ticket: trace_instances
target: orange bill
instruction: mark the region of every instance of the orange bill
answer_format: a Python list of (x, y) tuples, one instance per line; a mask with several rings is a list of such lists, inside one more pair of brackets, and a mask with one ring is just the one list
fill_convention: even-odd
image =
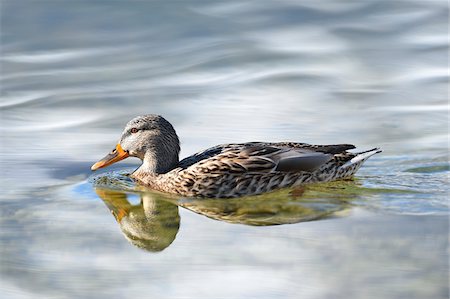
[(132, 206), (128, 200), (126, 194), (122, 192), (114, 191), (106, 189), (95, 188), (95, 191), (100, 198), (102, 199), (113, 215), (118, 222), (120, 222), (124, 216), (127, 216)]
[(125, 151), (123, 150), (120, 144), (117, 144), (116, 148), (113, 151), (97, 162), (91, 167), (91, 170), (94, 171), (100, 168), (102, 168), (124, 159), (128, 157), (130, 155)]

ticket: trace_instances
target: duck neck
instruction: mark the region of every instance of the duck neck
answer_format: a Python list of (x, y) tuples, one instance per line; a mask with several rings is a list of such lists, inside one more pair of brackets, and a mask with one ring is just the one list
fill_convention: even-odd
[(133, 173), (133, 176), (138, 177), (142, 177), (146, 176), (153, 175), (163, 174), (168, 172), (175, 168), (178, 164), (179, 160), (178, 156), (178, 152), (176, 152), (169, 154), (165, 152), (158, 153), (156, 149), (151, 151), (148, 151), (145, 155), (142, 160), (143, 162), (141, 166)]

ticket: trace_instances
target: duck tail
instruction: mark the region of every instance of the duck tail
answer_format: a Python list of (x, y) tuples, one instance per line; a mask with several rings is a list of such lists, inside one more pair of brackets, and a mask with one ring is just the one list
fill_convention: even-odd
[(354, 157), (348, 161), (343, 165), (342, 164), (342, 168), (345, 168), (351, 166), (355, 164), (361, 163), (368, 159), (370, 157), (378, 153), (380, 153), (383, 151), (379, 148), (374, 148), (372, 149), (356, 153)]

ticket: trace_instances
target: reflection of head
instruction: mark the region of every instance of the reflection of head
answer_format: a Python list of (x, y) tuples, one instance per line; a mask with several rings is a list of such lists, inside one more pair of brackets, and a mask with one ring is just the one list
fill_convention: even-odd
[(173, 242), (179, 229), (180, 219), (177, 206), (167, 202), (153, 199), (147, 195), (143, 195), (141, 205), (135, 206), (129, 211), (128, 215), (124, 216), (119, 223), (122, 231), (127, 239), (134, 245), (138, 247), (149, 251), (156, 252), (162, 251)]
[(173, 242), (179, 229), (180, 219), (177, 206), (168, 202), (154, 198), (151, 194), (141, 194), (141, 203), (137, 205), (131, 205), (126, 198), (126, 194), (118, 191), (102, 190), (97, 189), (96, 192), (104, 201), (115, 216), (126, 239), (135, 246), (153, 252), (158, 252), (163, 250)]

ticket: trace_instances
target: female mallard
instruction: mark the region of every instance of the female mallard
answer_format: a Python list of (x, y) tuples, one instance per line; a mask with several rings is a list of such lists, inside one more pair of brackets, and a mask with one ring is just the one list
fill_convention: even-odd
[(355, 147), (349, 144), (329, 145), (313, 145), (302, 143), (285, 142), (277, 143), (254, 142), (235, 144), (224, 144), (210, 148), (179, 161), (179, 140), (173, 127), (167, 120), (158, 115), (145, 115), (134, 118), (127, 124), (118, 143), (113, 151), (92, 166), (92, 171), (105, 167), (130, 156), (137, 157), (143, 161), (142, 165), (131, 174), (132, 178), (145, 185), (155, 190), (189, 196), (226, 198), (260, 194), (279, 188), (295, 186), (308, 183), (322, 182), (351, 177), (367, 158), (382, 151), (377, 148), (358, 153), (351, 153), (346, 151)]

